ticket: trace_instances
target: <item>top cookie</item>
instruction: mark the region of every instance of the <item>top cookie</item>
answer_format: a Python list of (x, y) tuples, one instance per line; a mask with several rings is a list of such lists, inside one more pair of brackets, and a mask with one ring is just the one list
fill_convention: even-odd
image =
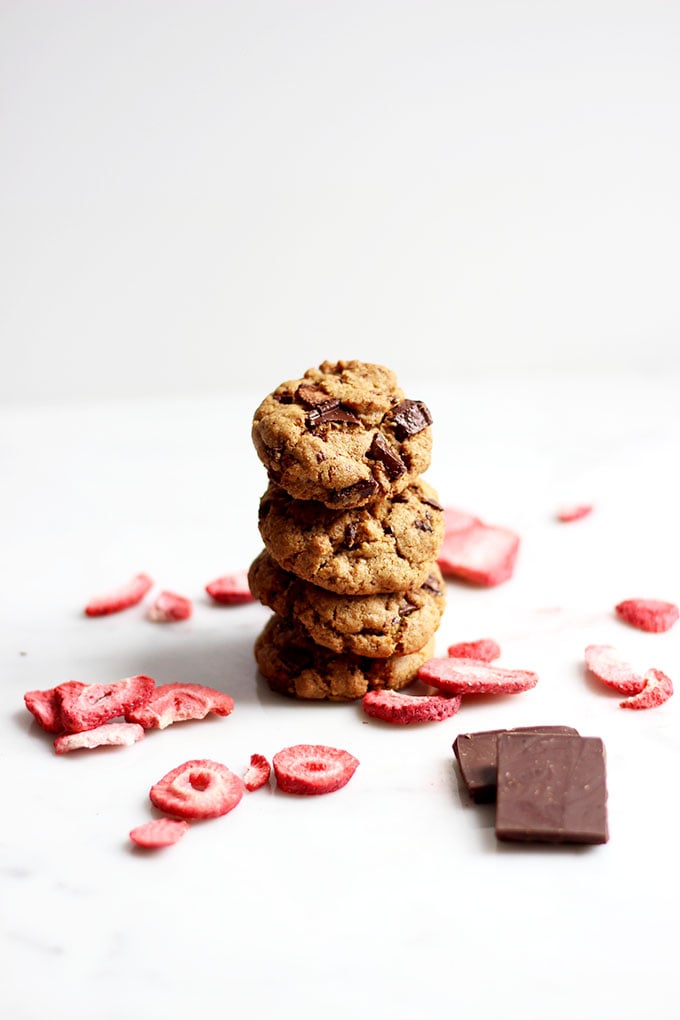
[(320, 501), (330, 508), (348, 508), (362, 506), (380, 496), (390, 496), (400, 492), (429, 467), (431, 452), (431, 415), (424, 402), (406, 399), (393, 372), (384, 366), (353, 360), (323, 363), (317, 368), (309, 369), (301, 379), (284, 382), (262, 401), (255, 413), (252, 429), (254, 446), (271, 479), (296, 499)]

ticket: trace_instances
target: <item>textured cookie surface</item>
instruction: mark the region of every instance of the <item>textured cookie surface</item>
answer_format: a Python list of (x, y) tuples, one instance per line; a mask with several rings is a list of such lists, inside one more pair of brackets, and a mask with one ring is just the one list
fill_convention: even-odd
[(419, 651), (406, 655), (383, 658), (371, 658), (348, 654), (340, 655), (311, 641), (304, 631), (293, 622), (274, 613), (255, 642), (255, 657), (260, 671), (267, 680), (271, 689), (281, 694), (300, 699), (346, 701), (361, 698), (370, 689), (400, 689), (415, 679), (420, 665), (433, 654), (435, 643), (433, 638)]
[(265, 549), (251, 565), (249, 573), (250, 588), (255, 598), (283, 617), (293, 617), (311, 639), (335, 652), (382, 658), (414, 652), (422, 648), (438, 628), (446, 603), (446, 589), (439, 567), (433, 561), (422, 586), (402, 592), (368, 595), (340, 595), (303, 581), (280, 567)]
[(317, 500), (330, 507), (354, 507), (363, 505), (382, 495), (390, 495), (400, 491), (429, 467), (431, 454), (431, 415), (424, 402), (406, 399), (393, 372), (384, 366), (354, 361), (323, 362), (318, 368), (309, 369), (302, 378), (285, 382), (263, 400), (255, 413), (252, 428), (253, 444), (270, 477), (296, 499)]
[(339, 594), (362, 595), (409, 590), (422, 585), (440, 548), (444, 533), (444, 515), (435, 490), (419, 478), (396, 496), (377, 499), (368, 507), (334, 510), (315, 500), (293, 500), (281, 487), (271, 483), (260, 501), (259, 514), (259, 530), (266, 548), (280, 566), (306, 581)]

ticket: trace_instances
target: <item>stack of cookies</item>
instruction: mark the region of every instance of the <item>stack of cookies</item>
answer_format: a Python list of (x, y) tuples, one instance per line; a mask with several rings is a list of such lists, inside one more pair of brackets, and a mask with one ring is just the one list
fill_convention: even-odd
[(259, 506), (259, 529), (265, 547), (249, 568), (252, 596), (275, 611), (254, 645), (257, 665), (273, 690), (297, 698), (342, 701), (359, 698), (372, 688), (402, 689), (416, 677), (420, 665), (434, 654), (434, 637), (445, 607), (445, 585), (436, 562), (444, 533), (444, 516), (435, 491), (420, 476), (430, 466), (432, 417), (423, 402), (407, 399), (389, 368), (359, 361), (339, 361), (308, 370), (301, 379), (284, 382), (261, 403), (254, 416), (251, 438), (271, 480)]

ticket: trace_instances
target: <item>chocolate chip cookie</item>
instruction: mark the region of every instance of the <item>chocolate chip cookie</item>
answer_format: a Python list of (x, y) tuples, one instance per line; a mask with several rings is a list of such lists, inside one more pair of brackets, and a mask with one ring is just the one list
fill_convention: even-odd
[(252, 437), (257, 454), (267, 469), (270, 478), (296, 499), (318, 501), (332, 508), (357, 507), (401, 491), (429, 467), (431, 454), (431, 414), (423, 402), (406, 398), (393, 372), (384, 366), (352, 360), (335, 362), (325, 361), (317, 368), (309, 369), (301, 379), (284, 382), (263, 400), (253, 416)]
[(417, 652), (433, 636), (439, 625), (446, 603), (445, 584), (437, 564), (433, 562), (421, 586), (401, 592), (369, 595), (339, 595), (303, 581), (280, 567), (267, 551), (263, 550), (251, 565), (248, 576), (252, 596), (281, 616), (293, 618), (311, 640), (339, 654), (348, 653), (361, 656), (383, 658)]
[(398, 494), (376, 500), (368, 506), (341, 510), (329, 508), (315, 500), (293, 500), (283, 488), (272, 482), (261, 499), (259, 509), (259, 530), (266, 548), (280, 566), (304, 580), (338, 594), (361, 595), (411, 590), (422, 585), (438, 555), (444, 532), (444, 515), (435, 490), (420, 478)]
[(371, 658), (348, 654), (339, 655), (320, 645), (316, 644), (291, 620), (274, 613), (255, 643), (255, 657), (260, 671), (267, 680), (271, 689), (285, 695), (301, 699), (347, 701), (360, 698), (370, 689), (381, 688), (398, 689), (404, 687), (416, 678), (420, 665), (434, 654), (434, 637), (419, 651), (410, 654), (383, 658)]

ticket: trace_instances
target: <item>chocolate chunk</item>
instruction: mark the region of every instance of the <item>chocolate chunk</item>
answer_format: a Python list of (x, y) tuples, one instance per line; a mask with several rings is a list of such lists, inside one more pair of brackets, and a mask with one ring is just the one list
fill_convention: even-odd
[(350, 506), (354, 505), (358, 502), (369, 499), (377, 494), (379, 487), (377, 482), (372, 478), (368, 478), (357, 482), (350, 486), (332, 493), (330, 501), (333, 505), (341, 506)]
[(353, 522), (349, 522), (345, 528), (344, 539), (344, 544), (346, 548), (350, 549), (354, 547), (356, 541), (357, 531), (357, 527)]
[(433, 574), (429, 574), (421, 586), (424, 589), (436, 595), (442, 595), (442, 590), (438, 578)]
[(350, 411), (342, 407), (340, 401), (336, 399), (328, 399), (309, 410), (306, 420), (306, 427), (313, 429), (322, 424), (331, 423), (341, 423), (353, 425), (360, 425), (359, 419)]
[(309, 407), (317, 407), (325, 403), (331, 399), (326, 392), (319, 387), (311, 385), (300, 385), (296, 391), (295, 395), (298, 401)]
[(502, 733), (513, 732), (549, 734), (577, 734), (577, 730), (571, 727), (555, 725), (557, 726), (533, 726), (518, 728), (511, 730), (495, 730), (461, 734), (456, 737), (453, 746), (453, 750), (458, 762), (462, 779), (472, 799), (477, 803), (493, 803), (496, 797), (497, 755), (497, 738)]
[(543, 734), (520, 732), (500, 733), (497, 740), (498, 752), (496, 821), (496, 838), (507, 840), (561, 843), (606, 843), (608, 838), (606, 803), (607, 799), (604, 744), (598, 737), (583, 737), (577, 734)]
[(422, 502), (427, 505), (441, 512), (443, 509), (442, 505), (434, 499), (430, 499), (423, 496), (422, 498)]
[(426, 532), (432, 532), (433, 529), (432, 526), (428, 520), (421, 518), (419, 518), (414, 521), (414, 525), (416, 529)]
[(381, 433), (377, 432), (374, 436), (370, 447), (367, 453), (368, 457), (382, 463), (389, 480), (394, 480), (402, 476), (406, 471), (406, 467), (398, 454), (394, 451)]
[(422, 401), (404, 400), (391, 409), (385, 417), (393, 425), (395, 437), (400, 441), (417, 434), (432, 424), (432, 416), (426, 405)]
[(398, 615), (402, 618), (406, 617), (417, 611), (417, 607), (405, 599), (401, 604), (398, 610)]

